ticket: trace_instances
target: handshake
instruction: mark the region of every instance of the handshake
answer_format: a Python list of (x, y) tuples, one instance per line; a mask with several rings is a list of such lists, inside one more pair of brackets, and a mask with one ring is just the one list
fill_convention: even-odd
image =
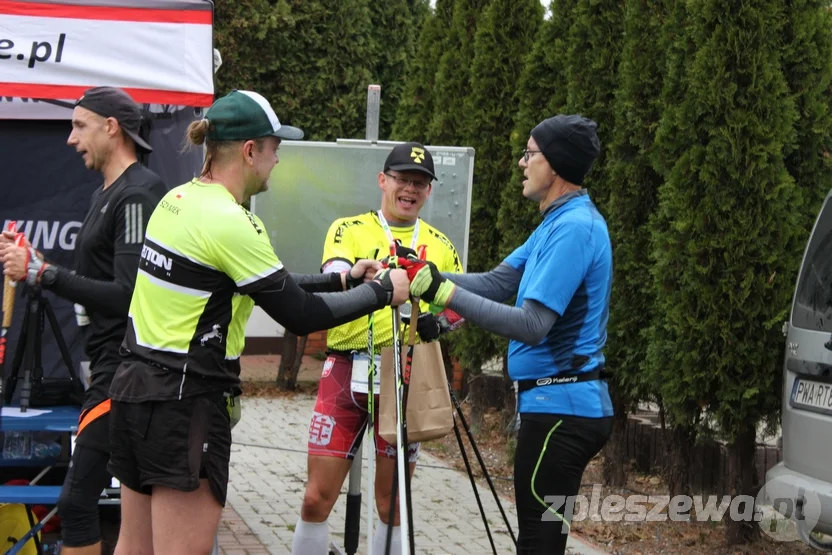
[(383, 288), (388, 292), (391, 306), (395, 307), (405, 303), (410, 298), (422, 299), (437, 307), (444, 308), (452, 296), (456, 286), (443, 277), (434, 263), (420, 258), (414, 250), (399, 245), (394, 248), (391, 244), (391, 255), (382, 261), (368, 260), (359, 260), (346, 275), (347, 288), (351, 288), (370, 280), (380, 282)]
[[(411, 298), (425, 300), (435, 307), (444, 308), (450, 300), (455, 290), (455, 285), (443, 277), (434, 263), (423, 259), (413, 250), (399, 245), (394, 248), (391, 244), (391, 255), (382, 261), (366, 260), (359, 260), (348, 273), (346, 281), (350, 288), (367, 281), (377, 281), (388, 292), (389, 304), (394, 307), (404, 304)], [(436, 339), (441, 331), (445, 331), (440, 321), (456, 321), (460, 318), (455, 314), (439, 319), (428, 313), (419, 317), (417, 331), (424, 342)]]

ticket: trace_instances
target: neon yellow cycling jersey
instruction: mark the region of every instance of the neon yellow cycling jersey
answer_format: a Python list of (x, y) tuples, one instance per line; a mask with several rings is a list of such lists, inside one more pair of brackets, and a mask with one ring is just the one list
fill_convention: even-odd
[[(375, 210), (357, 216), (338, 219), (330, 226), (325, 242), (323, 256), (323, 263), (340, 260), (352, 264), (359, 259), (382, 259), (389, 255), (389, 240)], [(462, 266), (455, 247), (445, 235), (422, 220), (418, 222), (418, 237), (413, 241), (414, 225), (404, 227), (390, 226), (391, 234), (406, 247), (426, 245), (426, 258), (435, 263), (440, 271), (462, 273)], [(360, 318), (346, 324), (330, 329), (327, 335), (327, 347), (332, 351), (367, 350), (368, 318)], [(374, 346), (377, 353), (383, 347), (392, 345), (392, 316), (390, 307), (386, 307), (374, 313)], [(428, 304), (423, 302), (419, 304), (421, 312), (428, 311)]]
[(170, 191), (161, 201), (149, 220), (130, 309), (127, 331), (123, 345), (133, 356), (127, 360), (140, 361), (131, 372), (119, 371), (111, 389), (112, 399), (130, 401), (179, 398), (213, 389), (233, 389), (239, 385), (239, 359), (244, 347), (246, 325), (255, 304), (249, 295), (269, 286), (283, 266), (275, 254), (260, 219), (241, 206), (223, 185), (202, 183), (196, 179)]

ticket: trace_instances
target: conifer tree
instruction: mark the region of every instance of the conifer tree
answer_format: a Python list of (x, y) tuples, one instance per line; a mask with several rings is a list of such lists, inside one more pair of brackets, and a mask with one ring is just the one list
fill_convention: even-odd
[(590, 196), (603, 215), (606, 210), (606, 199), (608, 195), (609, 178), (606, 166), (606, 157), (614, 126), (613, 106), (617, 84), (617, 69), (620, 58), (624, 26), (623, 2), (617, 1), (597, 2), (593, 0), (579, 0), (574, 11), (568, 34), (567, 65), (567, 108), (569, 112), (578, 113), (595, 121), (598, 125), (597, 133), (601, 143), (601, 152), (583, 186), (589, 190)]
[[(471, 71), (471, 92), (465, 99), (465, 112), (463, 137), (466, 144), (474, 147), (476, 151), (470, 227), (470, 240), (467, 271), (471, 272), (491, 270), (498, 261), (499, 234), (494, 224), (497, 217), (498, 203), (502, 189), (510, 184), (517, 159), (512, 152), (510, 140), (518, 95), (517, 84), (521, 69), (521, 63), (531, 46), (543, 17), (543, 7), (538, 0), (492, 0), (479, 20), (474, 46), (475, 53)], [(463, 365), (475, 373), (491, 358), (505, 355), (506, 341), (473, 326), (467, 326), (453, 342), (453, 350)], [(475, 400), (475, 406), (481, 410), (481, 404)]]
[[(688, 2), (690, 23), (687, 37), (696, 49), (684, 77), (685, 94), (678, 113), (677, 152), (668, 180), (660, 188), (658, 213), (668, 227), (653, 235), (655, 310), (663, 315), (661, 326), (654, 326), (649, 357), (668, 417), (683, 422), (689, 417), (691, 401), (700, 404), (728, 443), (730, 494), (749, 494), (755, 485), (756, 423), (780, 409), (781, 323), (788, 308), (793, 283), (783, 279), (791, 264), (790, 245), (799, 219), (795, 185), (784, 163), (783, 150), (790, 140), (797, 116), (783, 71), (780, 39), (786, 14), (782, 1), (762, 0), (735, 6), (716, 0), (692, 0)], [(760, 533), (755, 522), (726, 522), (728, 543), (743, 543)]]
[(372, 77), (371, 19), (368, 0), (346, 0), (334, 3), (312, 0), (279, 0), (274, 3), (263, 0), (237, 0), (233, 2), (220, 2), (217, 11), (216, 40), (224, 60), (218, 75), (218, 91), (226, 92), (234, 88), (249, 88), (261, 93), (270, 100), (283, 122), (304, 128), (308, 140), (333, 140), (337, 138), (364, 138), (366, 122), (366, 91)]
[[(689, 92), (687, 88), (687, 71), (696, 53), (687, 1), (667, 0), (666, 8), (669, 13), (657, 37), (661, 51), (665, 52), (664, 75), (661, 91), (661, 116), (657, 123), (654, 145), (648, 154), (654, 169), (662, 178), (662, 184), (668, 180), (674, 165), (690, 140), (685, 134), (681, 119), (683, 102)], [(644, 382), (659, 406), (660, 416), (666, 424), (665, 442), (668, 462), (662, 470), (671, 495), (691, 494), (691, 448), (696, 443), (702, 412), (698, 398), (678, 399), (673, 403), (672, 411), (667, 410), (662, 395), (662, 384), (667, 377), (668, 363), (660, 353), (658, 339), (667, 325), (667, 315), (660, 306), (661, 298), (654, 298), (649, 326), (645, 331), (647, 338), (647, 356), (642, 364)], [(671, 229), (670, 216), (656, 207), (651, 213), (648, 224), (650, 239), (650, 277), (648, 285), (655, 297), (653, 242)]]
[(374, 2), (370, 4), (371, 29), (373, 30), (372, 45), (374, 66), (372, 70), (372, 82), (381, 86), (379, 129), (379, 139), (390, 139), (396, 115), (396, 110), (404, 92), (405, 74), (408, 62), (414, 57), (418, 43), (418, 16), (414, 13), (411, 0), (388, 0), (384, 2)]
[(519, 94), (517, 85), (522, 67), (522, 61), (530, 49), (543, 18), (543, 9), (539, 1), (529, 0), (518, 1), (492, 0), (480, 20), (475, 39), (475, 57), (472, 64), (471, 91), (465, 100), (465, 128), (462, 133), (467, 143), (476, 149), (473, 203), (471, 218), (471, 236), (477, 238), (477, 245), (472, 244), (469, 259), (470, 271), (489, 271), (498, 258), (499, 235), (494, 225), (501, 191), (510, 183), (517, 160), (510, 141)]
[(498, 258), (505, 257), (524, 242), (540, 222), (539, 206), (523, 197), (521, 191), (522, 173), (516, 164), (526, 146), (531, 130), (541, 121), (564, 111), (566, 100), (566, 66), (567, 36), (572, 14), (579, 0), (553, 0), (549, 9), (554, 15), (543, 22), (524, 62), (518, 83), (517, 103), (518, 107), (511, 137), (512, 171), (511, 176), (502, 191), (498, 213), (498, 228), (501, 235)]
[[(270, 99), (274, 96), (276, 88), (262, 77), (265, 73), (280, 70), (282, 49), (276, 38), (281, 28), (288, 29), (294, 27), (295, 23), (289, 3), (285, 0), (280, 0), (274, 4), (266, 0), (237, 0), (232, 2), (223, 2), (215, 5), (214, 43), (222, 56), (223, 62), (216, 76), (216, 97), (222, 96), (233, 89), (248, 89), (257, 91)], [(263, 56), (260, 49), (270, 52), (277, 50), (273, 56)], [(289, 116), (280, 115), (288, 122)]]
[(435, 104), (426, 139), (431, 143), (438, 145), (460, 145), (463, 138), (461, 134), (465, 112), (464, 100), (471, 91), (470, 78), (471, 67), (474, 57), (474, 41), (478, 19), (489, 0), (455, 0), (453, 7), (453, 14), (451, 24), (438, 65), (435, 81), (434, 94), (441, 101)]
[(614, 104), (615, 127), (607, 149), (608, 201), (606, 207), (608, 227), (613, 245), (613, 291), (605, 357), (611, 370), (610, 389), (616, 418), (612, 436), (605, 450), (605, 478), (608, 485), (626, 486), (626, 466), (621, 464), (626, 452), (628, 413), (651, 393), (650, 383), (645, 381), (643, 365), (647, 352), (648, 338), (644, 332), (650, 326), (653, 295), (649, 271), (651, 264), (649, 257), (650, 237), (648, 223), (657, 203), (657, 192), (663, 178), (653, 169), (649, 156), (653, 146), (657, 122), (661, 114), (661, 88), (664, 71), (664, 57), (658, 37), (666, 15), (664, 1), (626, 0), (624, 16), (625, 37), (618, 72), (619, 85)]
[(448, 34), (452, 17), (453, 0), (437, 0), (435, 8), (431, 14), (426, 16), (418, 41), (418, 45), (415, 55), (409, 60), (404, 78), (403, 93), (396, 109), (396, 116), (391, 138), (395, 140), (429, 143), (428, 130), (435, 106), (435, 78), (438, 64), (441, 57)]
[[(799, 117), (794, 129), (794, 141), (787, 151), (786, 166), (794, 179), (803, 198), (805, 221), (801, 224), (802, 232), (798, 239), (800, 244), (796, 248), (801, 254), (823, 200), (832, 187), (832, 100), (830, 89), (832, 82), (832, 14), (829, 10), (829, 3), (821, 0), (791, 0), (788, 4), (787, 17), (784, 32), (783, 64), (786, 77)], [(795, 257), (794, 276), (800, 261), (799, 257)]]

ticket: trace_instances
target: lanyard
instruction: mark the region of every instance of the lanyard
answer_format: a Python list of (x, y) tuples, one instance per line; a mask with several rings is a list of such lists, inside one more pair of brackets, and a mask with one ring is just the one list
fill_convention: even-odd
[[(376, 212), (376, 213), (383, 229), (388, 239), (388, 244), (393, 242), (395, 239), (385, 218), (380, 210)], [(418, 236), (420, 223), (420, 219), (418, 217), (414, 226), (410, 249), (415, 251), (418, 240)]]

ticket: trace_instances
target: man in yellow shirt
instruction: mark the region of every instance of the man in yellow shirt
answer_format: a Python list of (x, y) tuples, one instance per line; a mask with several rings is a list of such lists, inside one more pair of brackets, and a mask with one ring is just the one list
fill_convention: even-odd
[[(295, 528), (292, 555), (326, 555), (329, 551), (329, 529), (327, 520), (336, 501), (368, 422), (368, 318), (359, 319), (328, 330), (327, 343), (329, 355), (324, 366), (309, 430), (308, 455), (308, 480), (300, 518)], [(432, 155), (420, 143), (404, 143), (393, 148), (377, 178), (382, 194), (381, 209), (337, 220), (329, 228), (324, 248), (322, 273), (348, 271), (358, 259), (379, 259), (389, 256), (391, 242), (397, 242), (399, 256), (406, 256), (422, 245), (426, 245), (426, 258), (445, 272), (462, 272), (461, 262), (454, 246), (445, 235), (419, 218), (419, 213), (430, 194), (435, 176)], [(384, 553), (397, 448), (379, 437), (377, 415), (379, 384), (376, 378), (373, 387), (376, 397), (374, 419), (377, 457), (375, 483), (375, 497), (380, 519), (373, 542), (374, 553)], [(373, 330), (377, 369), (382, 347), (392, 347), (392, 316), (390, 307), (375, 312)], [(422, 302), (417, 330), (422, 341), (436, 340), (448, 319), (430, 314), (427, 305)], [(396, 510), (390, 553), (400, 553), (399, 515)], [(410, 474), (414, 473), (419, 444), (409, 444), (408, 451)]]

